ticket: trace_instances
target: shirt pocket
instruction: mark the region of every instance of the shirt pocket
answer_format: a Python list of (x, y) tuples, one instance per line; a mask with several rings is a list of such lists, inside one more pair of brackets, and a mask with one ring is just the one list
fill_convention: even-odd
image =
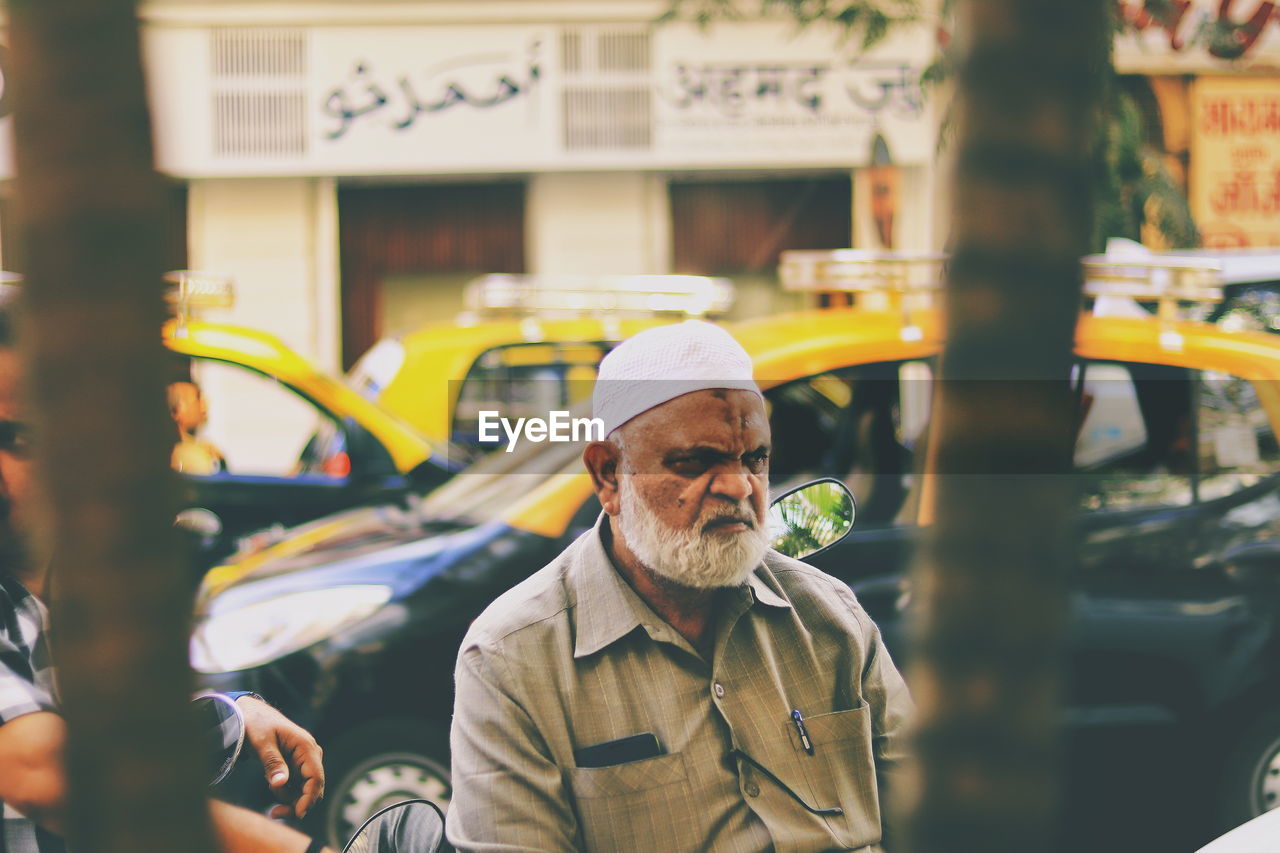
[[(838, 804), (844, 814), (825, 818), (832, 833), (842, 844), (855, 848), (878, 842), (882, 834), (877, 780), (873, 754), (869, 707), (865, 703), (854, 709), (823, 714), (805, 718), (805, 724), (818, 762), (804, 762), (805, 773), (822, 806)], [(793, 728), (793, 747), (803, 749)]]
[(596, 768), (576, 768), (569, 772), (569, 782), (573, 791), (580, 829), (587, 849), (600, 851), (631, 849), (642, 841), (645, 850), (680, 851), (683, 840), (677, 835), (680, 822), (677, 818), (689, 806), (690, 794), (684, 753), (680, 752), (618, 765)]

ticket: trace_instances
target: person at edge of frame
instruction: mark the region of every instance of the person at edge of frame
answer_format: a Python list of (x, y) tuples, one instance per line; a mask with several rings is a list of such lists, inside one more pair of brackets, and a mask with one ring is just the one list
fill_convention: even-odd
[[(48, 612), (42, 598), (47, 594), (48, 566), (32, 565), (25, 543), (34, 502), (30, 428), (26, 425), (21, 391), (22, 363), (15, 347), (12, 293), (0, 293), (0, 808), (0, 849), (9, 853), (62, 853), (67, 785), (62, 761), (67, 727), (58, 712), (55, 674), (47, 644)], [(324, 792), (321, 750), (311, 735), (254, 694), (232, 694), (245, 722), (245, 739), (256, 749), (273, 792), (292, 801), (275, 807), (272, 814), (304, 816)], [(223, 802), (209, 801), (213, 826), (222, 849), (231, 853), (314, 853), (327, 849), (306, 836), (264, 816)], [(301, 783), (292, 790), (287, 786), (292, 775)]]

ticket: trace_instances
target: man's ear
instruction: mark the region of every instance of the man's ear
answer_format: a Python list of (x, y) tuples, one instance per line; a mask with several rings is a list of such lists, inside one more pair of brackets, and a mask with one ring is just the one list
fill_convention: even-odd
[(583, 453), (583, 461), (591, 478), (593, 488), (605, 512), (612, 517), (620, 512), (619, 486), (619, 465), (622, 451), (610, 441), (595, 441), (587, 445)]

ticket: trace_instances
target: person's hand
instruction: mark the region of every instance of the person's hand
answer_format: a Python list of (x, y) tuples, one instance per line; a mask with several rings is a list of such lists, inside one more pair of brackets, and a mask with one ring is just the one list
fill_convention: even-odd
[[(235, 700), (244, 718), (246, 739), (256, 752), (264, 769), (265, 776), (272, 792), (282, 804), (272, 808), (271, 817), (285, 817), (291, 813), (301, 819), (316, 802), (323, 797), (325, 780), (322, 762), (322, 750), (310, 733), (288, 719), (275, 708), (251, 696), (241, 696)], [(295, 773), (294, 785), (288, 784)]]

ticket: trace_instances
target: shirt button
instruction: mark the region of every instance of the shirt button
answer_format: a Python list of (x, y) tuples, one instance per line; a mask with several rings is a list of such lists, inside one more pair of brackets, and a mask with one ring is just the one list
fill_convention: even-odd
[(760, 794), (760, 789), (758, 785), (755, 781), (749, 781), (745, 786), (745, 791), (748, 796), (754, 798)]
[(713, 686), (713, 692), (717, 698), (723, 698), (725, 694), (725, 690), (723, 686), (717, 681)]

